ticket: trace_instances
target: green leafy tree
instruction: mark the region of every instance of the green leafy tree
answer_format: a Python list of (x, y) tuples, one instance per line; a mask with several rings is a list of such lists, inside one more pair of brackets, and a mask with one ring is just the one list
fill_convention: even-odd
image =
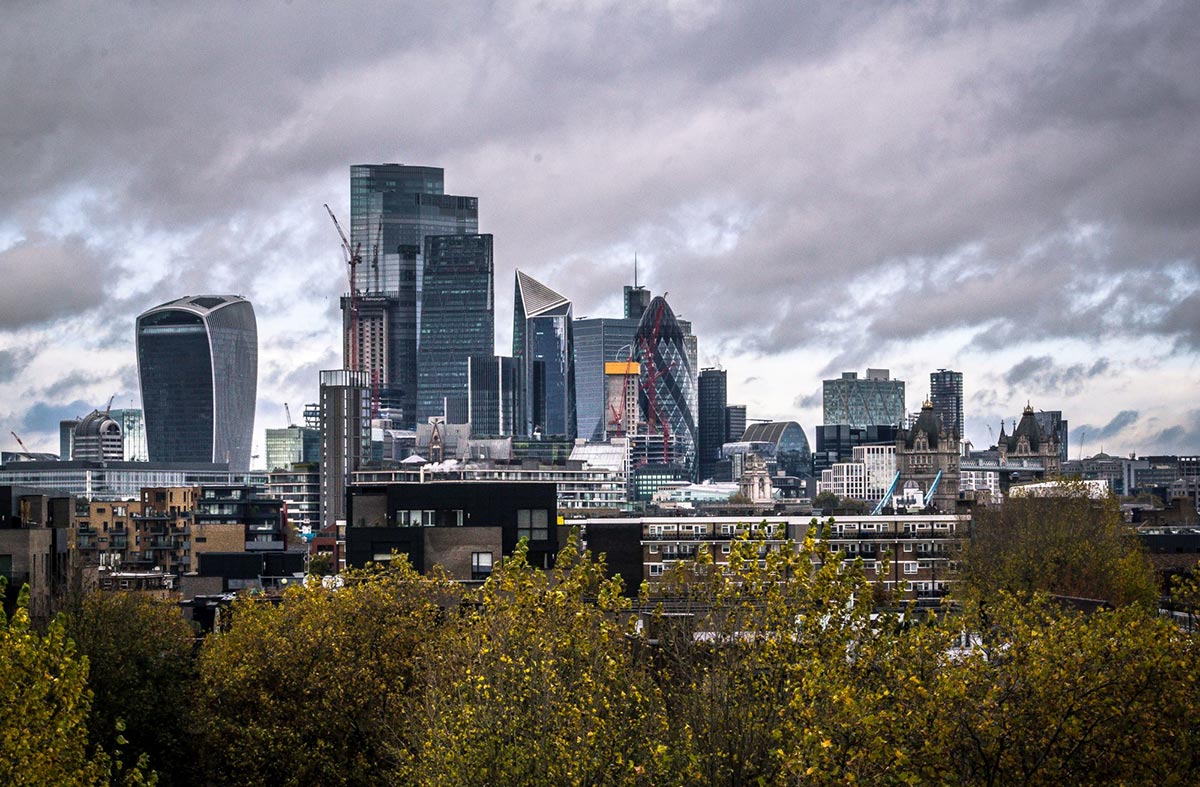
[(581, 555), (573, 537), (549, 573), (528, 565), (524, 542), (448, 620), (422, 652), (420, 742), (397, 773), (399, 782), (433, 785), (602, 785), (659, 783), (662, 751), (655, 746), (663, 737), (663, 720), (657, 692), (632, 659), (622, 615), (629, 602), (622, 596), (620, 579), (606, 580), (602, 564)]
[(977, 510), (972, 526), (971, 542), (964, 557), (966, 587), (975, 597), (984, 599), (1004, 591), (1027, 597), (1037, 592), (1101, 600), (1117, 605), (1135, 603), (1152, 605), (1158, 597), (1153, 569), (1133, 529), (1123, 521), (1116, 499), (1110, 496), (1097, 500), (1090, 499), (1082, 486), (1064, 483), (1061, 495), (1051, 498), (1010, 498), (1002, 507)]
[(164, 786), (188, 784), (196, 754), (191, 748), (191, 698), (196, 688), (195, 633), (175, 604), (157, 601), (141, 595), (122, 593), (94, 593), (81, 600), (65, 619), (67, 632), (89, 664), (88, 684), (94, 696), (87, 724), (93, 743), (109, 750), (117, 746), (120, 739), (127, 741), (126, 751), (135, 756), (144, 754)]
[(289, 589), (277, 604), (250, 595), (235, 601), (227, 630), (208, 636), (200, 655), (199, 719), (208, 778), (214, 783), (248, 785), (375, 785), (409, 744), (410, 692), (420, 644), (435, 632), (443, 603), (454, 603), (454, 590), (439, 580), (422, 577), (403, 561), (395, 561), (392, 569), (343, 573), (344, 586), (330, 590), (317, 581)]
[[(154, 784), (154, 778), (146, 779), (140, 765), (128, 769), (103, 749), (89, 747), (87, 723), (92, 698), (87, 686), (88, 663), (69, 638), (61, 615), (51, 619), (44, 632), (35, 631), (30, 622), (28, 586), (22, 590), (12, 620), (7, 620), (0, 612), (0, 718), (0, 784), (16, 787), (41, 787), (58, 784), (67, 787), (104, 787), (111, 784), (130, 785)], [(0, 578), (0, 596), (5, 591)]]
[(813, 500), (813, 506), (824, 511), (832, 511), (838, 506), (839, 502), (838, 496), (832, 492), (825, 491), (819, 493)]

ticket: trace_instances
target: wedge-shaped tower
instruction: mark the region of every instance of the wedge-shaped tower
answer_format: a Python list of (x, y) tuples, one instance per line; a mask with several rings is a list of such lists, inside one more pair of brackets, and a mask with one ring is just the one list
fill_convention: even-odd
[(573, 341), (573, 309), (569, 299), (518, 270), (515, 277), (513, 355), (521, 363), (525, 393), (523, 405), (525, 434), (535, 434), (563, 436), (573, 440), (576, 434), (575, 379)]

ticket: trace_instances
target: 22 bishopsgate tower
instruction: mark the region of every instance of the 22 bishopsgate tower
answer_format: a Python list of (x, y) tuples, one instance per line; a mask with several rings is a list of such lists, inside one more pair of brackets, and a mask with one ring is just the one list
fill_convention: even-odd
[[(348, 367), (352, 359), (358, 359), (357, 368), (366, 373), (374, 389), (378, 405), (391, 411), (392, 417), (412, 428), (426, 408), (418, 408), (418, 347), (421, 334), (422, 298), (429, 238), (436, 236), (475, 235), (478, 230), (478, 201), (476, 197), (445, 195), (442, 168), (391, 164), (351, 166), (351, 244), (361, 249), (362, 262), (355, 275), (357, 319), (351, 319), (350, 298), (342, 298), (344, 351)], [(473, 268), (490, 267), (490, 237), (485, 245), (482, 241), (453, 251), (461, 256), (474, 249), (481, 258)], [(436, 380), (425, 380), (431, 399), (444, 387)], [(490, 347), (491, 333), (483, 342)], [(462, 375), (465, 380), (465, 355)]]

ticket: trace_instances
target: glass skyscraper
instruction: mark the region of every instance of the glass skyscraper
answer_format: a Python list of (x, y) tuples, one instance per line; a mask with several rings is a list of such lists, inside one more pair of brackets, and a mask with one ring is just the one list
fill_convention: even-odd
[(700, 481), (714, 477), (716, 464), (721, 458), (721, 447), (727, 440), (726, 428), (727, 374), (725, 370), (713, 368), (700, 370), (698, 378), (698, 430), (697, 449), (699, 476)]
[(606, 424), (612, 415), (606, 411), (605, 363), (626, 362), (632, 357), (634, 340), (639, 319), (589, 318), (574, 321), (575, 393), (579, 436), (592, 441), (604, 441)]
[(941, 422), (943, 428), (949, 433), (955, 434), (960, 440), (964, 438), (963, 377), (962, 372), (940, 369), (930, 374), (930, 400), (933, 405), (934, 414)]
[(573, 440), (577, 433), (573, 336), (573, 312), (572, 301), (518, 270), (515, 277), (513, 357), (520, 360), (524, 381), (524, 434), (559, 435)]
[(417, 416), (418, 423), (425, 423), (429, 417), (467, 412), (468, 382), (467, 358), (471, 356), (490, 356), (494, 351), (494, 291), (492, 235), (468, 235), (432, 236), (426, 238), (425, 267), (421, 323), (417, 360), (418, 379)]
[(641, 365), (639, 404), (650, 432), (662, 435), (675, 445), (671, 461), (683, 467), (689, 477), (696, 477), (696, 421), (697, 404), (696, 375), (690, 357), (695, 351), (688, 346), (684, 332), (667, 302), (660, 295), (652, 300), (644, 313), (635, 336), (635, 358)]
[(137, 356), (149, 461), (175, 463), (181, 462), (228, 463), (231, 471), (249, 470), (256, 397), (257, 371), (257, 344), (256, 321), (251, 303), (239, 296), (197, 296), (178, 299), (145, 311), (136, 321)]
[(321, 447), (320, 430), (303, 426), (292, 425), (284, 428), (272, 428), (266, 430), (266, 469), (271, 472), (278, 470), (287, 470), (297, 463), (314, 464), (320, 461), (320, 451)]
[(478, 199), (444, 194), (444, 172), (441, 168), (392, 164), (351, 166), (351, 244), (359, 247), (362, 257), (354, 287), (360, 294), (356, 332), (351, 330), (349, 298), (342, 298), (345, 364), (358, 359), (358, 369), (367, 373), (384, 406), (400, 410), (402, 422), (410, 428), (416, 425), (418, 390), (418, 340), (420, 329), (426, 238), (435, 235), (475, 235), (478, 231)]
[(888, 369), (868, 369), (865, 378), (859, 378), (855, 372), (844, 372), (841, 378), (823, 381), (823, 425), (847, 425), (857, 428), (879, 425), (903, 425), (905, 418), (905, 383), (900, 380), (891, 380)]
[(468, 407), (471, 436), (510, 436), (516, 434), (522, 417), (521, 396), (522, 388), (519, 362), (514, 357), (488, 356), (470, 356), (467, 361), (468, 377)]

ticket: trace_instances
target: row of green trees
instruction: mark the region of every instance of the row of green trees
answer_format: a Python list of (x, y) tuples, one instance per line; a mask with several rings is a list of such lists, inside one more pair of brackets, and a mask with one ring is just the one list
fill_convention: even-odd
[(725, 571), (706, 556), (666, 577), (636, 613), (601, 564), (570, 546), (550, 573), (528, 566), (521, 551), (503, 562), (482, 589), (466, 590), (440, 576), (421, 576), (407, 566), (347, 574), (342, 588), (295, 587), (277, 604), (249, 597), (236, 601), (222, 631), (199, 643), (174, 608), (129, 596), (95, 595), (39, 633), (21, 612), (0, 629), (0, 784), (325, 785), (423, 785), (1196, 784), (1200, 776), (1200, 644), (1138, 603), (1082, 617), (1031, 593), (998, 592), (953, 614), (875, 613), (870, 584), (856, 565), (844, 565), (811, 543), (759, 557), (758, 544), (739, 542)]

